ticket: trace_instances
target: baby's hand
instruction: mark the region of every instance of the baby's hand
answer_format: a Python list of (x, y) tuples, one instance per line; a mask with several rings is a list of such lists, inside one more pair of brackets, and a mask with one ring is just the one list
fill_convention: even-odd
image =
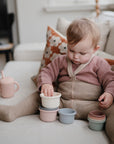
[(110, 107), (112, 105), (113, 101), (113, 96), (109, 93), (105, 92), (99, 97), (98, 102), (99, 100), (99, 106), (104, 109), (106, 109)]
[(49, 84), (43, 84), (41, 88), (41, 93), (44, 93), (45, 96), (53, 96), (53, 92), (54, 92), (53, 86)]

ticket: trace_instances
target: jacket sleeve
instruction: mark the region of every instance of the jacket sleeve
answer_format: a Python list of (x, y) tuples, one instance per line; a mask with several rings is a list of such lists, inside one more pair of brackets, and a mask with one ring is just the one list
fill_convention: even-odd
[(44, 84), (52, 84), (55, 80), (56, 82), (56, 80), (58, 76), (61, 64), (62, 59), (61, 58), (59, 55), (57, 58), (56, 58), (49, 64), (44, 68), (42, 68), (42, 69), (38, 76), (37, 81), (38, 90), (40, 90), (41, 86)]
[(100, 61), (98, 61), (98, 66), (97, 73), (99, 81), (100, 82), (102, 86), (104, 91), (110, 93), (114, 98), (114, 71), (111, 70), (111, 66), (103, 59), (100, 59)]

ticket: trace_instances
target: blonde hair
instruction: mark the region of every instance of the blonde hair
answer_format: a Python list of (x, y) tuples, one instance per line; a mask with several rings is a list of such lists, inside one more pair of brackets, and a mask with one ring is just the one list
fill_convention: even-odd
[(100, 38), (100, 34), (99, 29), (95, 23), (88, 19), (84, 18), (81, 19), (77, 20), (74, 20), (69, 26), (67, 30), (67, 40), (69, 44), (76, 44), (80, 41), (88, 36), (90, 36), (90, 37), (92, 40), (92, 46), (95, 47), (96, 47), (98, 43)]

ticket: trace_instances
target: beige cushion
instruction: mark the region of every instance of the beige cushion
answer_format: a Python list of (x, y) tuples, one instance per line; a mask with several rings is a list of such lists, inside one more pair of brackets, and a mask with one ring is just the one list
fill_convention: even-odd
[(43, 51), (45, 47), (45, 43), (39, 42), (41, 43), (26, 43), (17, 45), (14, 50), (14, 60), (17, 61), (40, 61), (41, 60), (43, 55)]
[(24, 99), (35, 91), (36, 91), (36, 87), (33, 82), (32, 83), (31, 77), (33, 74), (37, 74), (38, 68), (39, 70), (40, 64), (42, 62), (38, 61), (11, 61), (7, 63), (4, 68), (4, 72), (5, 76), (9, 76), (13, 78), (13, 79), (19, 83), (20, 87), (19, 91), (17, 91), (13, 97), (5, 99), (1, 97), (0, 98), (0, 106), (1, 104), (4, 105), (14, 105), (18, 103)]
[[(107, 22), (102, 23), (102, 20), (101, 22), (96, 19), (93, 17), (90, 18), (90, 19), (95, 22), (96, 22), (100, 30), (101, 34), (101, 38), (99, 43), (100, 47), (100, 50), (104, 51), (106, 42), (107, 41), (107, 37), (110, 29), (110, 25), (109, 22), (105, 21)], [(59, 19), (58, 17), (56, 28), (59, 32), (66, 36), (66, 31), (68, 27), (71, 22), (67, 20), (64, 18), (60, 17)]]
[(108, 40), (106, 47), (106, 50), (105, 51), (110, 54), (114, 55), (114, 24), (111, 28), (111, 29)]
[(114, 55), (109, 54), (105, 52), (98, 50), (97, 52), (96, 50), (96, 55), (103, 58), (110, 59), (114, 60)]
[(95, 54), (98, 56), (103, 58), (107, 60), (107, 61), (111, 66), (111, 68), (114, 72), (114, 55), (111, 55), (105, 52), (98, 50)]
[(58, 31), (65, 36), (66, 36), (66, 33), (67, 29), (71, 22), (65, 19), (66, 18), (59, 17), (57, 21), (57, 23), (56, 27), (57, 31)]

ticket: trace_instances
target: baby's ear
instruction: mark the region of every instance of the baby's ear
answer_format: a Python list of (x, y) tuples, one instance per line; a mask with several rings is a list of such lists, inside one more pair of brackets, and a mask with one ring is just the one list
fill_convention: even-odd
[(94, 49), (94, 52), (96, 52), (100, 47), (98, 44)]

